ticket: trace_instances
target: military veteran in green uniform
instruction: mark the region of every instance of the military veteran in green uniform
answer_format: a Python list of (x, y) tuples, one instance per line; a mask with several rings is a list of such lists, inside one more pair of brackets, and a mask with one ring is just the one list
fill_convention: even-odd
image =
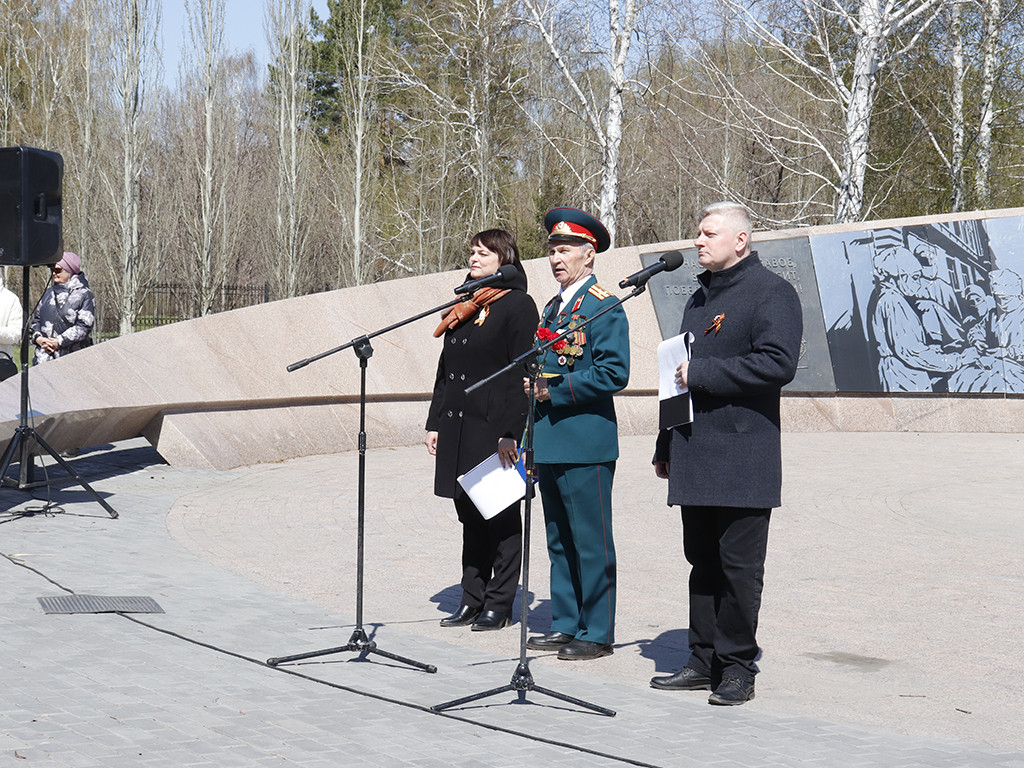
[(573, 208), (555, 208), (544, 217), (549, 236), (549, 264), (561, 290), (545, 307), (537, 337), (542, 341), (567, 328), (573, 332), (545, 353), (535, 387), (535, 460), (544, 512), (549, 557), (552, 621), (549, 633), (528, 638), (527, 647), (536, 650), (557, 650), (559, 659), (576, 660), (600, 658), (613, 652), (616, 591), (616, 563), (612, 527), (611, 491), (618, 446), (613, 395), (627, 385), (629, 374), (628, 320), (620, 305), (589, 324), (584, 323), (615, 299), (593, 276), (595, 256), (609, 247), (610, 239), (605, 227), (594, 217)]

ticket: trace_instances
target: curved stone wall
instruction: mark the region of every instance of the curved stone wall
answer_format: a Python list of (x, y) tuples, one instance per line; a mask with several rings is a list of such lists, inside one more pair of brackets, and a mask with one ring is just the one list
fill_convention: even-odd
[[(35, 428), (58, 450), (101, 444), (142, 435), (172, 464), (222, 469), (357, 448), (360, 363), (350, 348), (289, 373), (287, 366), (423, 312), (452, 298), (465, 273), (461, 270), (346, 289), (265, 304), (158, 328), (106, 342), (30, 370), (30, 410)], [(790, 270), (804, 298), (807, 354), (800, 375), (783, 400), (787, 430), (1019, 431), (1024, 423), (1023, 400), (1010, 394), (865, 393), (836, 388), (829, 333), (818, 290), (824, 275)], [(431, 336), (437, 320), (433, 315), (372, 339), (373, 353), (367, 363), (367, 440), (369, 447), (410, 444), (420, 441), (441, 341)], [(681, 271), (652, 279), (650, 291), (625, 303), (631, 327), (631, 385), (616, 399), (621, 431), (625, 434), (655, 434), (657, 413), (656, 349), (667, 312), (680, 311), (694, 270), (687, 264)], [(981, 218), (1023, 216), (1024, 210), (756, 234), (762, 253), (797, 248), (794, 243), (816, 237), (838, 237), (845, 243), (859, 240), (844, 234)], [(602, 285), (618, 295), (618, 282), (667, 250), (692, 248), (691, 240), (617, 249), (598, 256), (596, 273)], [(0, 383), (0, 436), (12, 435), (20, 419), (20, 378)], [(558, 289), (544, 259), (526, 262), (531, 294), (541, 307)], [(787, 273), (787, 256), (774, 256), (773, 266)]]
[[(30, 410), (36, 430), (57, 450), (105, 443), (143, 435), (174, 465), (226, 468), (357, 448), (360, 363), (350, 348), (289, 373), (287, 366), (430, 309), (451, 299), (465, 272), (458, 271), (368, 285), (269, 303), (149, 330), (96, 345), (30, 370)], [(431, 336), (439, 318), (433, 315), (372, 339), (373, 354), (367, 362), (367, 440), (370, 447), (414, 443), (420, 441), (441, 342)], [(649, 404), (633, 405), (656, 388), (654, 351), (660, 339), (649, 298), (642, 296), (626, 303), (632, 326), (633, 380), (635, 388), (621, 398), (620, 417), (624, 431), (645, 432), (655, 428)], [(598, 276), (609, 288), (638, 267), (638, 249), (621, 249), (598, 258)], [(20, 414), (20, 384), (17, 378), (0, 383), (0, 434), (12, 435)], [(558, 289), (545, 260), (527, 262), (531, 293), (541, 305)]]

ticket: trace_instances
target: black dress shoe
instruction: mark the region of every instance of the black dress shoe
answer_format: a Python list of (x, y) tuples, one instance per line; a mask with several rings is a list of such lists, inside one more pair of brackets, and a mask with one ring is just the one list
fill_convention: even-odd
[(571, 642), (574, 638), (574, 636), (558, 632), (551, 632), (545, 635), (529, 637), (526, 644), (528, 648), (535, 650), (550, 650), (560, 648)]
[(651, 687), (664, 690), (711, 690), (711, 681), (709, 677), (689, 667), (684, 667), (681, 671), (672, 675), (653, 677), (650, 681)]
[(611, 644), (604, 644), (578, 639), (574, 639), (560, 648), (557, 658), (564, 660), (587, 660), (594, 659), (613, 654), (613, 649)]
[(509, 625), (510, 619), (509, 615), (490, 610), (483, 610), (473, 623), (471, 629), (474, 631), (482, 631), (499, 630)]
[(713, 705), (729, 706), (736, 705), (741, 705), (754, 698), (754, 680), (747, 681), (736, 678), (725, 678), (709, 697), (709, 703)]
[(481, 612), (479, 608), (472, 608), (463, 604), (456, 612), (440, 621), (440, 626), (445, 627), (465, 626), (472, 624), (477, 618)]

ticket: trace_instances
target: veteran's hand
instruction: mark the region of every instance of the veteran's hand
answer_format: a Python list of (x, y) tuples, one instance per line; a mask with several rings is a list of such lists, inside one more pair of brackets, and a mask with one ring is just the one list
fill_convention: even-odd
[[(543, 378), (536, 378), (533, 395), (538, 402), (550, 401), (550, 395), (547, 380)], [(530, 393), (529, 378), (524, 378), (524, 391), (529, 397)]]
[(428, 431), (425, 436), (424, 443), (426, 446), (429, 454), (433, 456), (436, 455), (438, 433), (435, 431)]
[(653, 464), (656, 476), (662, 479), (668, 479), (669, 475), (669, 463), (665, 461), (654, 461)]
[(550, 401), (551, 400), (549, 388), (547, 379), (543, 378), (537, 378), (535, 382), (535, 398), (540, 402)]

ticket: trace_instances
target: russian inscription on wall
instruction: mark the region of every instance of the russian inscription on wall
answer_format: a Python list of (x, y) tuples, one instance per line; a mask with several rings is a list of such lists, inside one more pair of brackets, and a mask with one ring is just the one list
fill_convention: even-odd
[[(792, 283), (800, 296), (804, 317), (804, 333), (796, 377), (786, 391), (811, 392), (832, 392), (836, 389), (823, 325), (821, 321), (822, 312), (815, 281), (811, 256), (806, 237), (761, 242), (754, 245), (763, 264)], [(685, 305), (698, 286), (697, 275), (704, 270), (698, 264), (696, 249), (686, 249), (684, 253), (684, 265), (673, 272), (663, 272), (651, 278), (648, 285), (663, 338), (678, 334)], [(660, 252), (642, 255), (641, 260), (644, 266), (648, 266), (662, 256)]]

